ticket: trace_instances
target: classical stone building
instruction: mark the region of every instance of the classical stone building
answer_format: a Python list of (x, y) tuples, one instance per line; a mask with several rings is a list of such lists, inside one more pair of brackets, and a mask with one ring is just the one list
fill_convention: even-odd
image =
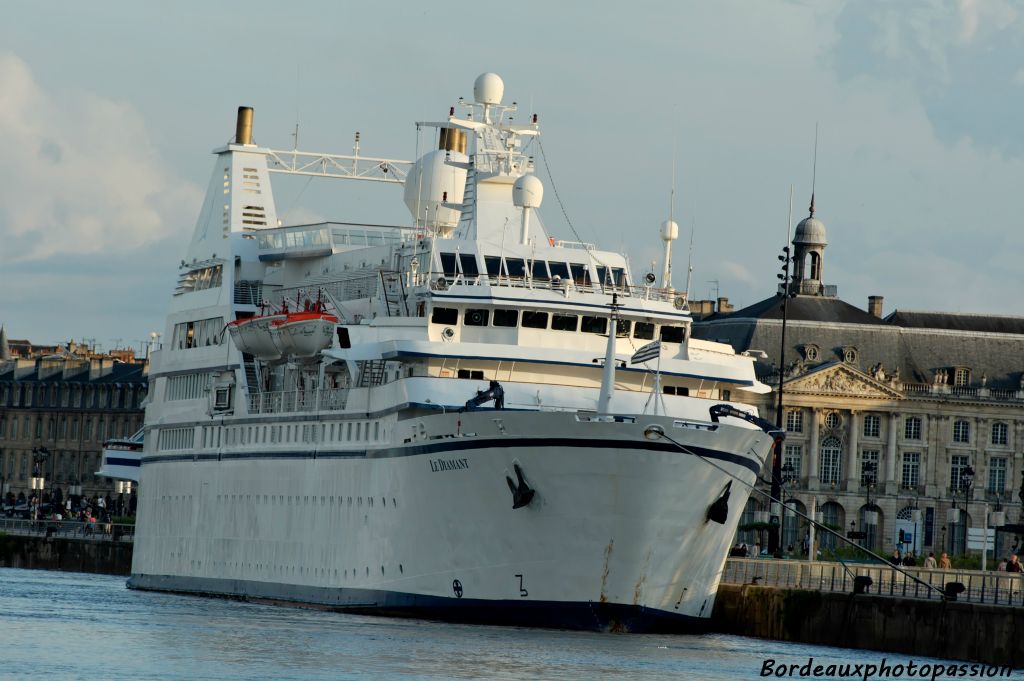
[[(785, 430), (784, 477), (787, 501), (805, 513), (814, 501), (827, 524), (866, 535), (862, 542), (878, 551), (891, 552), (903, 537), (903, 549), (961, 554), (968, 550), (968, 528), (983, 528), (987, 511), (1002, 511), (1008, 524), (1021, 524), (1019, 491), (1024, 467), (1024, 318), (987, 315), (896, 311), (883, 318), (883, 298), (871, 296), (867, 312), (837, 298), (837, 288), (823, 283), (825, 227), (814, 215), (813, 199), (810, 216), (798, 225), (793, 242), (793, 281), (790, 287), (785, 344), (782, 350), (782, 286), (778, 294), (730, 314), (716, 314), (694, 324), (694, 336), (724, 342), (757, 356), (760, 379), (777, 389), (760, 398), (761, 413), (774, 420), (779, 371), (783, 372)], [(805, 524), (791, 516), (785, 518), (784, 545), (801, 546)], [(999, 533), (1000, 552), (1019, 543), (1016, 527)], [(768, 508), (753, 497), (746, 512), (749, 521)], [(826, 536), (825, 546), (838, 541)]]
[(142, 426), (143, 414), (142, 402), (148, 389), (148, 369), (145, 363), (126, 363), (108, 356), (85, 359), (70, 354), (31, 358), (11, 359), (9, 353), (6, 359), (0, 358), (0, 482), (5, 492), (29, 494), (34, 452), (44, 448), (49, 453), (41, 469), (47, 492), (60, 487), (66, 496), (69, 485), (81, 485), (84, 495), (113, 493), (114, 481), (94, 475), (101, 465), (102, 444), (106, 439), (131, 435)]

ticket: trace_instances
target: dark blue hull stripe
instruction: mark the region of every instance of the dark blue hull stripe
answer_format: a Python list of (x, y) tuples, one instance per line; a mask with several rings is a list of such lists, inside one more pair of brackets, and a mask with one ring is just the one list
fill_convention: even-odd
[(109, 465), (136, 467), (141, 466), (141, 459), (132, 459), (111, 457), (107, 457), (104, 462)]
[(598, 631), (700, 633), (707, 631), (710, 620), (641, 606), (615, 603), (477, 599), (469, 597), (443, 597), (382, 590), (317, 587), (225, 579), (133, 574), (128, 581), (128, 588), (238, 599), (255, 602), (295, 605), (371, 615), (407, 617), (495, 625), (540, 627)]
[(498, 449), (514, 447), (553, 448), (627, 449), (690, 455), (691, 454), (744, 467), (757, 475), (763, 466), (760, 462), (747, 456), (689, 445), (684, 453), (675, 444), (665, 442), (556, 438), (459, 438), (442, 440), (425, 444), (371, 450), (260, 452), (235, 452), (216, 454), (150, 455), (143, 459), (143, 464), (177, 461), (215, 461), (257, 459), (320, 459), (343, 458), (390, 458), (463, 451), (471, 449)]

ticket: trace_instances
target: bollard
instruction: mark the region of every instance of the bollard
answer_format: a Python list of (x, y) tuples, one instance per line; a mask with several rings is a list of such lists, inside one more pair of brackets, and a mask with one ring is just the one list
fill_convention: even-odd
[(853, 594), (864, 594), (867, 590), (874, 583), (870, 576), (855, 576), (853, 584)]

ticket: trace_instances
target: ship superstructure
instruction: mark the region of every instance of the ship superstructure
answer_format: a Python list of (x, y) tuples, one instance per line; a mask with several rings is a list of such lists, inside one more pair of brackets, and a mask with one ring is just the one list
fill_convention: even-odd
[[(252, 110), (240, 108), (235, 142), (217, 150), (214, 171), (171, 305), (163, 348), (152, 355), (137, 535), (130, 586), (236, 596), (474, 621), (627, 629), (698, 627), (707, 617), (746, 493), (743, 484), (753, 482), (776, 435), (743, 404), (743, 393), (768, 391), (755, 379), (751, 360), (724, 345), (690, 338), (685, 295), (650, 276), (637, 286), (625, 255), (550, 237), (538, 212), (545, 191), (529, 151), (539, 129), (536, 118), (514, 125), (515, 106), (502, 105), (503, 83), (495, 74), (483, 74), (474, 85), (474, 100), (442, 121), (417, 124), (436, 134), (437, 147), (414, 161), (272, 150), (252, 144)], [(276, 172), (400, 184), (412, 219), (402, 226), (336, 222), (279, 227), (270, 182)]]

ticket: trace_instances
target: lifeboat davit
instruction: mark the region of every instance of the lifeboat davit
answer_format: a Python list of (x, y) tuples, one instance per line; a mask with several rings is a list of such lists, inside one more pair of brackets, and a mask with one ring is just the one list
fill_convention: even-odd
[(271, 330), (281, 354), (299, 357), (314, 357), (322, 350), (331, 346), (334, 330), (338, 322), (338, 317), (322, 311), (313, 310), (291, 313), (273, 322)]
[(271, 314), (232, 321), (228, 325), (228, 330), (235, 345), (241, 352), (252, 355), (263, 361), (273, 361), (281, 358), (282, 352), (276, 341), (272, 330), (275, 323), (284, 321), (288, 318), (288, 314)]

